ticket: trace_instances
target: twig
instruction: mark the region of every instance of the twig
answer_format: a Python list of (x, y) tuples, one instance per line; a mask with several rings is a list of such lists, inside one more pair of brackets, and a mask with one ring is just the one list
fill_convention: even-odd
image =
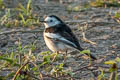
[[(46, 74), (42, 73), (41, 72), (42, 76), (47, 77), (54, 78), (52, 79), (59, 80), (59, 78), (54, 77), (51, 75)], [(43, 78), (40, 78), (40, 79), (34, 76), (33, 75), (35, 74), (30, 74), (28, 71), (27, 74), (28, 75), (38, 80), (43, 80)]]
[(0, 32), (0, 35), (5, 35), (15, 33), (19, 32), (24, 33), (31, 33), (42, 32), (44, 30), (24, 30), (18, 29), (20, 30), (14, 30), (2, 32)]
[(67, 23), (80, 23), (80, 25), (86, 24), (86, 22), (89, 24), (93, 23), (96, 24), (103, 24), (101, 25), (112, 24), (119, 25), (119, 23), (109, 22), (97, 22), (91, 21), (87, 21), (81, 20), (83, 21), (79, 20), (74, 20), (70, 21), (64, 21)]
[(34, 80), (42, 80), (38, 78), (34, 76), (32, 76), (34, 75), (29, 72), (27, 72), (27, 76), (28, 75), (32, 77), (36, 79)]
[(116, 74), (114, 70), (113, 73), (112, 71), (109, 77), (109, 80), (115, 80), (115, 76)]
[(17, 75), (18, 75), (23, 68), (29, 63), (29, 61), (27, 62), (20, 67), (17, 71), (12, 80), (16, 80)]
[(89, 40), (85, 37), (85, 32), (82, 32), (83, 38), (84, 41), (92, 44), (93, 45), (98, 45), (94, 42)]
[[(92, 44), (93, 45), (98, 45), (96, 43), (91, 41), (87, 39), (85, 35), (85, 32), (86, 28), (84, 31), (84, 28), (80, 28), (82, 29), (82, 33), (83, 39), (84, 41)], [(87, 24), (83, 27), (88, 28), (88, 23), (85, 23)]]
[[(27, 62), (19, 68), (15, 75), (14, 76), (12, 80), (16, 80), (17, 75), (18, 75), (23, 68), (28, 64), (32, 62), (27, 61), (29, 62)], [(27, 71), (27, 75), (28, 75), (38, 80), (40, 80), (40, 79), (34, 76), (28, 72)]]
[(80, 71), (81, 70), (85, 68), (87, 68), (93, 65), (86, 65), (88, 66), (84, 66), (78, 69), (73, 71), (74, 72)]
[[(29, 62), (31, 63), (36, 67), (37, 67), (38, 71), (39, 69), (36, 64), (33, 62)], [(43, 80), (43, 77), (41, 72), (39, 71), (40, 72), (40, 76), (41, 80)]]
[(44, 74), (42, 73), (43, 76), (50, 77), (56, 80), (58, 80), (60, 79), (52, 76), (53, 75)]
[[(12, 30), (10, 31), (0, 32), (0, 35), (12, 34), (13, 33), (19, 32), (26, 33), (31, 33), (42, 32), (44, 30)], [(89, 24), (93, 23), (96, 24), (103, 24), (101, 25), (109, 24), (113, 24), (120, 25), (118, 23), (106, 22), (96, 22), (88, 21), (87, 23)], [(86, 24), (86, 22), (87, 21), (74, 20), (72, 21), (66, 21), (66, 23), (82, 23), (80, 25)]]
[[(51, 75), (45, 74), (40, 72), (40, 78), (42, 79), (40, 79), (36, 77), (31, 74), (27, 73), (30, 75), (34, 78), (37, 78), (39, 80), (43, 80), (43, 76), (50, 77), (54, 79), (58, 80), (58, 78), (54, 77)], [(38, 68), (36, 64), (32, 63), (34, 62), (28, 62), (31, 63), (36, 67)], [(39, 70), (40, 69), (38, 69), (38, 70)]]

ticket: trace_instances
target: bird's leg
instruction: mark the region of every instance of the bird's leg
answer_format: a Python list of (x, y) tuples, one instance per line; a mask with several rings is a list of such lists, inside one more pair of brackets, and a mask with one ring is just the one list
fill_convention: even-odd
[(66, 61), (67, 55), (67, 51), (66, 49), (64, 56), (64, 63)]
[(54, 62), (56, 58), (56, 57), (59, 52), (57, 51), (53, 57), (52, 62)]

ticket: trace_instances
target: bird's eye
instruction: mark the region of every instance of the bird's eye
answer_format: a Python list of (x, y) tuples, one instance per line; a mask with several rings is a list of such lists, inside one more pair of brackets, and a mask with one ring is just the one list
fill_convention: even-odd
[(50, 22), (53, 22), (53, 20), (50, 20)]

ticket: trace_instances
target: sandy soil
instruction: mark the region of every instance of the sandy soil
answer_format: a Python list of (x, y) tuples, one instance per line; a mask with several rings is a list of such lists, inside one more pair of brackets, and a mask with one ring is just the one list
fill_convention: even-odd
[[(92, 8), (92, 7), (86, 10), (76, 11), (71, 11), (71, 12), (67, 10), (67, 7), (71, 5), (81, 5), (85, 3), (85, 1), (84, 0), (82, 1), (77, 0), (74, 2), (67, 2), (67, 1), (61, 4), (58, 2), (51, 2), (45, 3), (44, 0), (35, 0), (33, 3), (33, 7), (34, 13), (38, 14), (41, 18), (42, 20), (43, 18), (43, 16), (48, 15), (52, 15), (50, 14), (56, 15), (59, 17), (68, 24), (76, 35), (82, 47), (86, 49), (90, 49), (92, 53), (96, 55), (98, 59), (96, 65), (105, 66), (103, 65), (102, 65), (104, 61), (108, 60), (113, 59), (117, 56), (120, 56), (120, 26), (112, 17), (114, 14), (118, 9), (119, 8), (112, 8), (112, 10), (109, 8)], [(28, 45), (34, 42), (35, 42), (36, 46), (36, 50), (34, 52), (35, 54), (39, 53), (43, 51), (49, 50), (46, 46), (43, 39), (43, 32), (41, 31), (42, 32), (31, 33), (27, 32), (27, 33), (18, 32), (16, 33), (12, 33), (4, 35), (0, 35), (0, 51), (1, 53), (5, 53), (6, 51), (11, 52), (13, 49), (15, 52), (17, 46), (18, 40), (20, 40), (22, 44), (22, 46)], [(71, 57), (68, 57), (68, 59), (66, 65), (74, 70), (78, 69), (88, 64), (88, 60), (83, 59), (83, 57), (74, 57), (79, 54), (79, 52), (73, 51), (73, 53), (70, 53)], [(76, 77), (79, 79), (85, 80), (89, 80), (91, 77), (95, 77), (95, 75), (97, 71), (100, 71), (97, 69), (95, 70), (96, 72), (88, 70), (87, 71), (83, 69), (77, 72), (76, 73)], [(10, 31), (14, 29), (15, 30), (21, 29), (22, 30), (43, 30), (44, 28), (44, 26), (42, 25), (40, 26), (34, 26), (34, 29), (22, 27), (12, 27), (8, 28), (3, 26), (0, 27), (0, 32)], [(82, 30), (81, 32), (80, 28), (85, 28), (86, 22), (87, 24), (87, 29), (85, 30), (85, 34), (87, 39), (96, 43), (98, 45), (94, 45), (90, 43), (84, 41), (82, 35)], [(36, 8), (37, 5), (40, 9)]]

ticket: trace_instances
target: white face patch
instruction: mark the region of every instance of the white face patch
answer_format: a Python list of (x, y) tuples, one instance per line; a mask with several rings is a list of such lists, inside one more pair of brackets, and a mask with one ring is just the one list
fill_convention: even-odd
[(56, 25), (60, 24), (60, 21), (53, 17), (48, 17), (45, 19), (46, 23), (44, 23), (45, 27), (45, 28), (52, 27)]

